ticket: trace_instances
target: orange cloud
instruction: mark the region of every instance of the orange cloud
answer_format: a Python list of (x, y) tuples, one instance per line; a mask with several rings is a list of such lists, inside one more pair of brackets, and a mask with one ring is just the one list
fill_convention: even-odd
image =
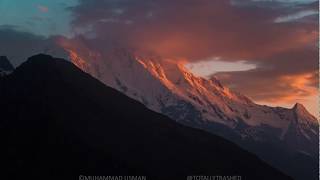
[(311, 96), (317, 95), (318, 91), (317, 87), (311, 86), (310, 86), (314, 80), (312, 78), (316, 77), (313, 75), (317, 73), (315, 71), (314, 73), (310, 73), (295, 75), (288, 75), (279, 77), (277, 81), (281, 86), (283, 89), (283, 94), (282, 94), (278, 97), (270, 97), (263, 100), (269, 102), (274, 103), (296, 103), (296, 102), (304, 99)]
[(272, 74), (272, 71), (262, 70), (251, 70), (247, 72), (233, 72), (219, 73), (215, 75), (218, 78), (224, 83), (246, 95), (247, 95), (255, 101), (262, 104), (266, 104), (276, 106), (285, 106), (290, 107), (294, 104), (298, 102), (306, 105), (309, 110), (311, 110), (314, 115), (318, 115), (318, 103), (317, 99), (318, 95), (318, 84), (319, 80), (318, 75), (318, 70), (311, 72), (305, 72), (298, 74), (278, 74), (275, 70), (275, 74)]

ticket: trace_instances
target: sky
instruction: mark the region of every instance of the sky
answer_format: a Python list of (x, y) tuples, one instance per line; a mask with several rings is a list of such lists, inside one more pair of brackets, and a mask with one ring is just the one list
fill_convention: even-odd
[(0, 20), (0, 26), (7, 27), (15, 28), (18, 30), (33, 33), (36, 35), (48, 36), (61, 34), (70, 36), (71, 32), (70, 28), (71, 16), (71, 12), (66, 9), (75, 5), (79, 2), (76, 0), (37, 0), (20, 1), (18, 0), (0, 0), (0, 11), (1, 15)]
[[(18, 65), (24, 58), (39, 52), (51, 53), (66, 56), (62, 47), (57, 39), (66, 41), (75, 42), (80, 39), (88, 44), (94, 51), (105, 51), (113, 47), (133, 48), (142, 52), (151, 52), (167, 58), (180, 59), (187, 59), (186, 65), (194, 74), (207, 78), (216, 77), (228, 86), (248, 96), (256, 102), (269, 105), (291, 107), (297, 102), (303, 103), (312, 114), (318, 116), (318, 79), (319, 75), (318, 62), (318, 0), (183, 0), (67, 0), (30, 0), (26, 1), (16, 0), (0, 0), (0, 53), (9, 56), (13, 61), (14, 65)], [(16, 54), (18, 48), (22, 53)], [(75, 47), (79, 44), (70, 44)]]

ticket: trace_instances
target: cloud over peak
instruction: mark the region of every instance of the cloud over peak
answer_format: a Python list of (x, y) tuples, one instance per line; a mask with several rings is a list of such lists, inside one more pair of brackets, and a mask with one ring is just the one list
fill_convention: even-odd
[[(271, 1), (267, 0), (239, 0), (223, 1), (201, 0), (186, 0), (182, 2), (178, 0), (102, 0), (80, 0), (79, 5), (71, 9), (74, 17), (71, 27), (84, 38), (95, 43), (93, 49), (100, 51), (105, 45), (116, 44), (121, 47), (130, 48), (154, 53), (164, 57), (175, 58), (184, 58), (193, 63), (202, 62), (211, 57), (220, 57), (223, 61), (234, 62), (243, 60), (251, 64), (256, 64), (256, 69), (238, 72), (225, 72), (217, 74), (223, 81), (257, 100), (273, 101), (278, 98), (290, 103), (314, 95), (314, 82), (319, 81), (316, 75), (318, 59), (317, 53), (318, 25), (318, 2), (311, 0), (307, 1), (295, 0), (290, 1), (278, 0)], [(290, 87), (284, 90), (283, 86)]]

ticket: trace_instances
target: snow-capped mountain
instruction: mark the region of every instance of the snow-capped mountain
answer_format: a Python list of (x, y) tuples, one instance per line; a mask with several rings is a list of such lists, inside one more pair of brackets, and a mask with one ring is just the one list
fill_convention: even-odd
[(301, 104), (297, 104), (291, 109), (279, 107), (272, 107), (256, 104), (244, 95), (237, 93), (222, 85), (217, 79), (213, 78), (210, 80), (195, 76), (184, 67), (183, 61), (165, 59), (154, 55), (137, 53), (133, 51), (122, 49), (116, 49), (102, 54), (88, 49), (78, 49), (67, 45), (65, 49), (69, 52), (71, 61), (80, 68), (110, 86), (139, 101), (152, 110), (162, 113), (183, 124), (205, 130), (222, 136), (237, 143), (250, 151), (252, 151), (270, 163), (274, 163), (270, 158), (265, 156), (256, 147), (249, 147), (247, 142), (254, 142), (265, 143), (266, 146), (280, 146), (293, 153), (298, 152), (302, 153), (313, 158), (318, 158), (318, 121)]

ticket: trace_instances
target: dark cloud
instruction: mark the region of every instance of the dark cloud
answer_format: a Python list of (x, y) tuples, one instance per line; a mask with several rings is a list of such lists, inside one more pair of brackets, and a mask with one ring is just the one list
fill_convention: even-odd
[(197, 60), (212, 56), (220, 56), (226, 59), (255, 59), (283, 51), (288, 49), (306, 45), (315, 39), (314, 31), (316, 31), (314, 24), (301, 26), (299, 23), (276, 23), (272, 22), (278, 17), (285, 16), (291, 11), (298, 8), (303, 9), (310, 9), (305, 4), (287, 8), (282, 7), (278, 9), (249, 5), (245, 6), (233, 5), (229, 1), (193, 0), (186, 0), (182, 2), (177, 0), (120, 0), (116, 1), (112, 0), (81, 0), (79, 5), (72, 9), (75, 16), (73, 26), (76, 31), (83, 32), (92, 38), (106, 39), (106, 42), (111, 41), (116, 41), (122, 46), (126, 46), (147, 51), (152, 51), (163, 56), (185, 57), (191, 60)]
[(8, 57), (13, 65), (17, 66), (23, 62), (29, 57), (36, 54), (40, 53), (44, 53), (53, 55), (59, 57), (67, 57), (65, 50), (58, 46), (55, 41), (56, 37), (45, 38), (45, 37), (35, 35), (31, 33), (24, 32), (12, 29), (10, 26), (5, 28), (0, 28), (0, 55), (4, 55)]

